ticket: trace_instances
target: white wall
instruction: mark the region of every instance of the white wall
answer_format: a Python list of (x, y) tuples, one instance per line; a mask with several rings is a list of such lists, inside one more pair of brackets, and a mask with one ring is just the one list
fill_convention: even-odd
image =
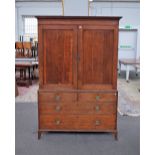
[(15, 18), (16, 22), (15, 20), (16, 26), (15, 25), (16, 29), (16, 33), (15, 38), (16, 41), (19, 40), (19, 37), (21, 34), (22, 36), (24, 31), (23, 22), (24, 24), (23, 20), (23, 16), (28, 15), (34, 15), (32, 16), (41, 15), (62, 15), (62, 3), (58, 2), (16, 2), (15, 7), (16, 7), (15, 11), (16, 10), (15, 14), (16, 20)]
[(119, 58), (138, 58), (140, 54), (139, 47), (139, 34), (140, 26), (139, 28), (140, 22), (140, 3), (134, 2), (92, 2), (91, 4), (90, 2), (90, 7), (89, 14), (92, 16), (122, 16), (122, 18), (120, 21), (120, 28), (124, 28), (126, 25), (130, 25), (135, 30), (131, 31), (128, 31), (120, 30), (119, 35), (119, 48), (121, 45), (130, 45), (131, 48), (125, 49), (119, 49)]
[(64, 0), (64, 15), (73, 16), (88, 16), (88, 0)]

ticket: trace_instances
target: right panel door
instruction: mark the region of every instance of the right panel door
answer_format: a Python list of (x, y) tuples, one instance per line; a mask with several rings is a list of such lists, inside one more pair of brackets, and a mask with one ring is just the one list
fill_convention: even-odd
[(79, 43), (78, 52), (79, 56), (78, 71), (78, 80), (79, 78), (78, 84), (78, 88), (80, 89), (91, 90), (91, 89), (95, 90), (108, 89), (112, 89), (116, 88), (117, 77), (116, 73), (117, 67), (117, 43), (118, 43), (116, 35), (117, 35), (117, 31), (114, 27), (104, 26), (81, 26), (78, 33), (79, 35), (78, 40), (79, 38)]

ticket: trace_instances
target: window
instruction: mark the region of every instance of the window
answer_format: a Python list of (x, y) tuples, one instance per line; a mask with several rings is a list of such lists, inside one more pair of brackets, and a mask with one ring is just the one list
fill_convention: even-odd
[(37, 40), (37, 34), (38, 34), (37, 30), (38, 28), (37, 23), (37, 19), (35, 17), (31, 16), (28, 16), (24, 17), (24, 40), (29, 41), (31, 37), (32, 38), (35, 40)]

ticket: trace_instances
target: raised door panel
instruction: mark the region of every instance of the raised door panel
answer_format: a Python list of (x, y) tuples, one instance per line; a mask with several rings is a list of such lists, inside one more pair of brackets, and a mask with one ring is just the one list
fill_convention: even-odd
[(48, 25), (43, 28), (43, 46), (44, 52), (43, 50), (44, 56), (44, 63), (43, 61), (44, 67), (43, 81), (45, 86), (51, 86), (51, 88), (56, 89), (60, 89), (60, 88), (64, 89), (71, 88), (77, 88), (77, 78), (76, 80), (77, 74), (77, 62), (73, 59), (76, 57), (77, 51), (77, 31), (76, 26), (70, 26)]
[(117, 67), (116, 66), (115, 60), (114, 58), (117, 53), (116, 49), (115, 38), (115, 34), (116, 32), (114, 27), (96, 26), (83, 26), (79, 31), (79, 36), (80, 41), (78, 42), (81, 42), (79, 48), (79, 57), (80, 59), (78, 67), (79, 71), (79, 76), (78, 87), (81, 89), (112, 89), (114, 84), (116, 80), (114, 82), (114, 74), (113, 74)]

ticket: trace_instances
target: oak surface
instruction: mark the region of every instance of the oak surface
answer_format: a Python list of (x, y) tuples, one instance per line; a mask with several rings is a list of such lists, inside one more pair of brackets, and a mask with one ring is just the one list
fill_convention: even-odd
[(50, 16), (44, 17), (38, 16), (38, 26), (39, 38), (38, 42), (39, 56), (39, 80), (38, 103), (38, 138), (40, 138), (42, 132), (49, 131), (96, 132), (112, 132), (117, 139), (117, 102), (118, 98), (117, 89), (117, 68), (118, 46), (118, 26), (120, 17), (64, 17)]

